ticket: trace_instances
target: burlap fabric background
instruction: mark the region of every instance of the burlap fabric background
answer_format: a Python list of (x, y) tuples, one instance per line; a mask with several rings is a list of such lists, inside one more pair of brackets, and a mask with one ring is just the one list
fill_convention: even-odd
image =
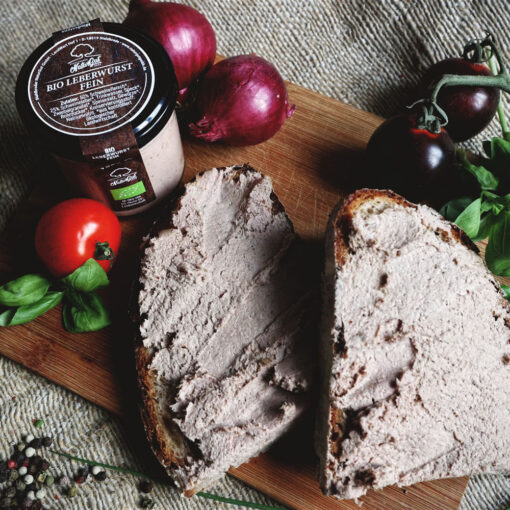
[[(440, 58), (460, 54), (465, 39), (481, 34), (484, 28), (489, 28), (497, 35), (505, 57), (510, 61), (510, 16), (506, 0), (484, 1), (456, 0), (387, 1), (341, 0), (301, 1), (296, 0), (186, 0), (188, 4), (200, 9), (214, 25), (218, 40), (218, 51), (225, 55), (255, 52), (274, 62), (286, 79), (384, 116), (390, 115), (406, 97), (406, 93), (426, 66)], [(41, 157), (21, 127), (14, 105), (14, 83), (22, 63), (32, 50), (55, 30), (98, 16), (104, 20), (121, 21), (127, 12), (127, 0), (0, 0), (0, 227), (41, 175)], [(3, 456), (22, 431), (30, 429), (32, 418), (44, 418), (45, 431), (54, 434), (60, 449), (89, 458), (144, 469), (144, 461), (135, 458), (119, 423), (105, 412), (63, 389), (25, 370), (7, 359), (0, 358), (0, 452)], [(134, 477), (124, 475), (111, 475), (105, 484), (91, 483), (82, 488), (77, 499), (51, 502), (51, 508), (94, 509), (135, 509), (138, 498)], [(462, 510), (500, 510), (510, 504), (510, 480), (503, 477), (485, 476), (472, 478), (461, 506)], [(157, 486), (155, 493), (157, 508), (176, 509), (216, 509), (233, 507), (197, 498), (183, 501), (172, 488)], [(218, 494), (271, 504), (268, 499), (229, 477), (213, 490)], [(52, 458), (59, 470), (68, 471), (77, 465)], [(497, 131), (496, 121), (485, 136)]]

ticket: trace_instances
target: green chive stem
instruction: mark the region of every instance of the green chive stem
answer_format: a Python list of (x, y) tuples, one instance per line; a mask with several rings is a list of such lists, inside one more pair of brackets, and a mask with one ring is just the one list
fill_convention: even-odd
[[(78, 457), (62, 452), (56, 450), (50, 449), (52, 453), (74, 461), (79, 462), (93, 466), (97, 466), (114, 471), (133, 475), (134, 476), (159, 482), (140, 472), (130, 469), (98, 462)], [(287, 510), (282, 507), (272, 507), (253, 502), (243, 501), (224, 497), (204, 492), (198, 492), (196, 496), (241, 507), (258, 509), (259, 510)]]

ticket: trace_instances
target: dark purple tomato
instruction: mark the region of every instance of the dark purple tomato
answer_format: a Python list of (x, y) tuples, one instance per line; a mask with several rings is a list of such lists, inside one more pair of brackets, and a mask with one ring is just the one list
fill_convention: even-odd
[[(453, 86), (449, 87), (442, 87), (438, 96), (438, 104), (446, 111), (449, 121), (446, 128), (453, 141), (457, 142), (466, 140), (481, 132), (489, 123), (494, 116), (499, 102), (500, 94), (499, 89), (492, 87), (468, 86)], [(450, 58), (439, 62), (431, 66), (426, 72), (421, 82), (420, 92), (425, 98), (427, 88), (430, 84), (437, 81), (443, 74), (470, 75), (486, 76), (492, 74), (489, 68), (482, 64), (473, 63), (463, 58)]]
[(414, 202), (420, 202), (425, 201), (438, 208), (456, 193), (452, 188), (453, 174), (453, 168), (455, 161), (455, 147), (448, 133), (443, 129), (437, 134), (416, 127), (416, 118), (412, 115), (398, 115), (388, 119), (377, 128), (370, 139), (367, 148), (367, 177), (366, 185), (376, 188), (391, 189)]

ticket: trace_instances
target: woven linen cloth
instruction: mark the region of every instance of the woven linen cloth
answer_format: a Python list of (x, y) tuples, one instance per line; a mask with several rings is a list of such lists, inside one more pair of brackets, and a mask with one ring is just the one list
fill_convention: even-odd
[[(388, 1), (344, 0), (186, 0), (207, 16), (216, 31), (219, 52), (226, 56), (254, 52), (274, 63), (286, 79), (314, 90), (384, 116), (390, 115), (406, 100), (409, 91), (427, 66), (441, 58), (460, 55), (464, 42), (488, 29), (496, 35), (504, 57), (510, 62), (510, 14), (506, 0), (483, 1), (455, 0)], [(14, 105), (14, 86), (17, 74), (27, 56), (54, 31), (97, 17), (105, 21), (122, 21), (127, 11), (127, 0), (0, 0), (0, 229), (18, 204), (41, 177), (41, 155), (22, 127)], [(94, 405), (30, 372), (11, 361), (0, 357), (0, 378), (3, 390), (0, 396), (0, 458), (4, 457), (23, 432), (31, 430), (33, 418), (44, 419), (44, 432), (55, 436), (58, 448), (75, 455), (142, 470), (145, 463), (133, 454), (119, 421)], [(135, 476), (111, 473), (105, 483), (84, 483), (75, 499), (51, 500), (50, 508), (89, 509), (135, 509), (139, 500)], [(510, 480), (502, 476), (479, 476), (471, 479), (461, 505), (461, 510), (501, 510), (510, 504)], [(156, 485), (154, 496), (158, 508), (175, 509), (228, 509), (228, 505), (198, 498), (184, 499), (168, 486)], [(216, 494), (268, 504), (276, 503), (228, 476), (211, 491)], [(55, 467), (53, 471), (71, 473), (77, 464), (48, 455)], [(482, 136), (487, 137), (498, 132), (497, 121)], [(478, 147), (481, 136), (473, 143)]]

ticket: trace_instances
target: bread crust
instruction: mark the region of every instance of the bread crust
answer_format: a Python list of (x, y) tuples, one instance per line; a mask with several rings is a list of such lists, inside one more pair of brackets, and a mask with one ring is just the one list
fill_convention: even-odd
[[(330, 220), (330, 225), (334, 230), (334, 239), (335, 261), (337, 266), (341, 266), (344, 262), (349, 252), (349, 238), (352, 232), (352, 221), (355, 211), (362, 205), (370, 201), (375, 201), (397, 204), (407, 208), (416, 209), (416, 204), (411, 203), (401, 196), (390, 190), (382, 190), (368, 189), (364, 188), (356, 191), (344, 199), (340, 201), (333, 211)], [(476, 253), (480, 253), (477, 247), (471, 240), (460, 228), (453, 224), (451, 224), (449, 233), (445, 230), (443, 234), (460, 242)]]
[[(134, 333), (134, 347), (138, 384), (140, 391), (140, 412), (149, 443), (154, 453), (167, 472), (172, 477), (172, 467), (186, 464), (188, 457), (194, 455), (194, 447), (172, 420), (164, 415), (161, 408), (158, 404), (157, 389), (158, 381), (156, 371), (149, 369), (153, 358), (151, 350), (145, 347), (139, 332), (141, 322), (144, 318), (140, 316), (138, 297), (141, 287), (139, 271), (136, 279), (131, 298), (130, 315)], [(141, 248), (141, 257), (143, 257), (145, 246), (152, 238), (157, 237), (161, 230), (173, 228), (171, 218), (180, 206), (181, 199), (186, 192), (187, 187), (196, 183), (205, 172), (204, 170), (191, 179), (186, 185), (181, 187), (169, 202), (162, 216), (155, 221)], [(293, 232), (294, 227), (277, 196), (274, 192), (270, 195), (273, 202), (273, 213), (284, 212)], [(231, 179), (236, 180), (242, 173), (249, 172), (260, 173), (248, 164), (244, 164), (233, 167), (237, 172), (232, 174)], [(185, 496), (190, 497), (206, 487), (196, 485), (190, 489), (182, 491)], [(225, 170), (227, 167), (218, 167), (217, 170)]]

